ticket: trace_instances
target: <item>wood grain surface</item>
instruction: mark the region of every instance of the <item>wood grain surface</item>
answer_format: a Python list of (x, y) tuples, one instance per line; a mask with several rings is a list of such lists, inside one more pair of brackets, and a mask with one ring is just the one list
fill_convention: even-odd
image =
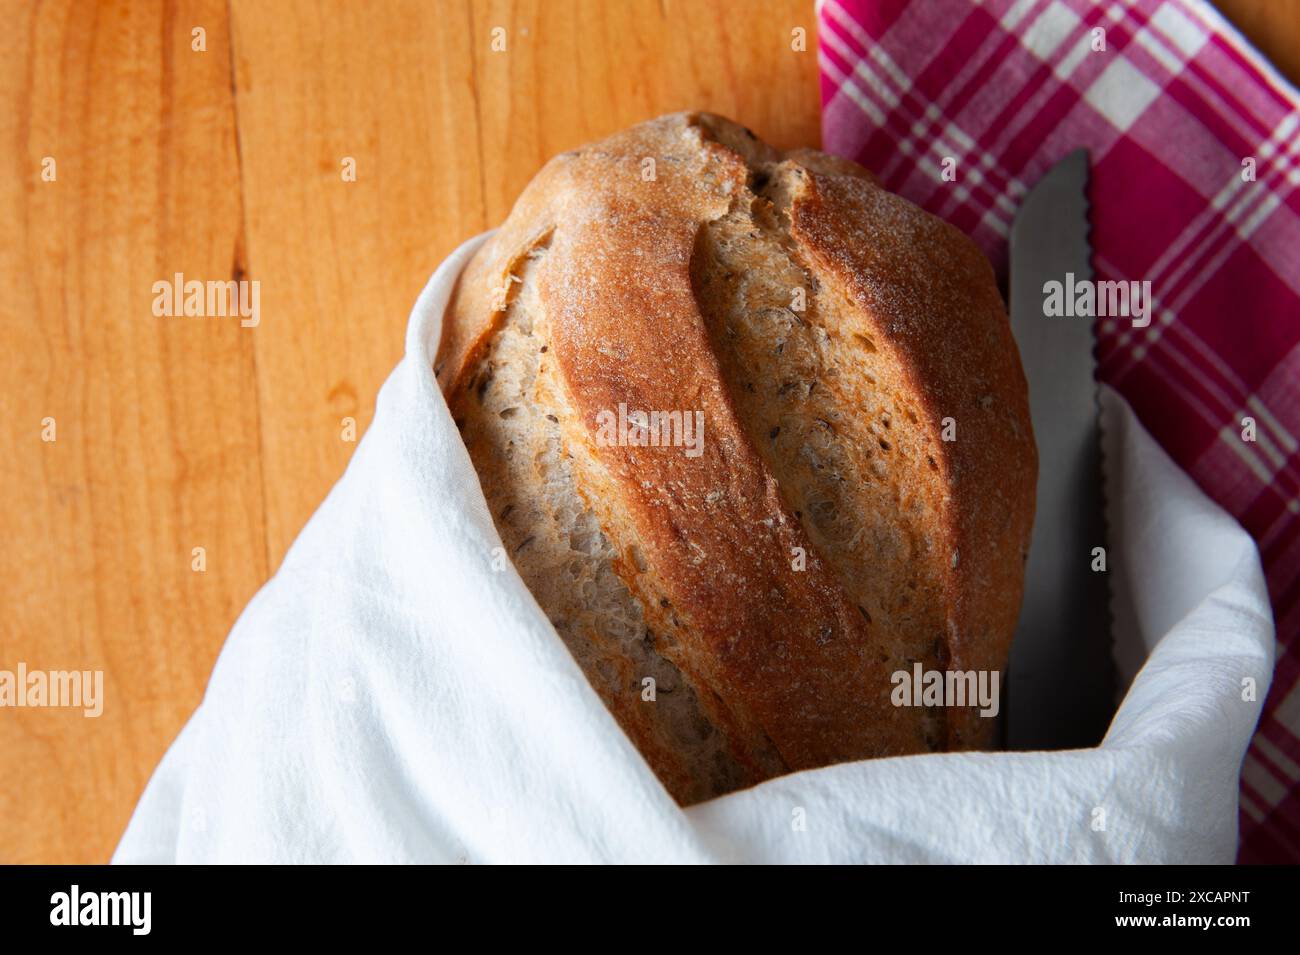
[[(0, 218), (7, 228), (0, 249), (0, 427), (0, 668), (103, 670), (106, 701), (99, 719), (60, 709), (0, 709), (0, 862), (107, 861), (151, 772), (198, 702), (226, 633), (345, 466), (356, 444), (345, 439), (345, 418), (365, 431), (379, 386), (400, 356), (407, 313), (432, 269), (459, 242), (499, 222), (534, 171), (553, 154), (661, 112), (698, 107), (731, 115), (781, 147), (819, 143), (814, 13), (809, 0), (457, 0), (453, 2), (234, 0), (0, 2)], [(155, 316), (153, 284), (177, 274), (200, 281), (249, 279), (260, 283), (259, 325), (243, 328), (238, 319)], [(1294, 79), (1300, 66), (1300, 12), (1293, 0), (1220, 3)], [(807, 30), (807, 51), (791, 50), (791, 30)], [(341, 174), (348, 158), (355, 162), (355, 182)]]
[[(0, 590), (0, 668), (103, 670), (106, 704), (99, 719), (60, 709), (0, 709), (0, 862), (107, 861), (151, 772), (198, 702), (227, 631), (344, 468), (356, 444), (342, 438), (347, 416), (366, 428), (378, 388), (401, 355), (407, 314), (433, 268), (455, 245), (502, 220), (523, 185), (549, 156), (658, 113), (700, 107), (735, 116), (784, 146), (819, 142), (814, 13), (808, 2), (341, 2), (185, 0), (167, 3), (66, 1), (0, 3), (0, 215), (8, 228), (0, 250), (0, 351), (3, 355)], [(202, 281), (246, 278), (260, 282), (259, 325), (243, 328), (237, 318), (155, 317), (153, 283), (178, 273)], [(793, 28), (807, 30), (807, 52), (790, 49)], [(205, 548), (206, 570), (192, 570), (195, 547)], [(46, 156), (55, 159), (55, 181), (41, 178)], [(342, 162), (355, 160), (356, 181), (344, 181)], [(46, 418), (55, 420), (55, 441), (41, 440)], [(497, 27), (504, 31), (505, 51), (491, 49)], [(204, 51), (193, 50), (195, 28), (203, 28)]]

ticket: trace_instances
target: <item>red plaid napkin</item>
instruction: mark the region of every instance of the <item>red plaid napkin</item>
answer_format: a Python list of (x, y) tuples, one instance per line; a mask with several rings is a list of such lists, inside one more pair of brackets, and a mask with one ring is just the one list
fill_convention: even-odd
[[(824, 0), (818, 4), (825, 149), (853, 158), (878, 174), (884, 184), (972, 234), (1004, 272), (1011, 221), (1028, 188), (1067, 151), (1086, 145), (1094, 162), (1090, 191), (1094, 264), (1098, 279), (1151, 280), (1154, 303), (1148, 328), (1106, 320), (1099, 327), (1099, 376), (1122, 393), (1167, 452), (1256, 538), (1264, 561), (1280, 643), (1274, 682), (1243, 770), (1241, 790), (1241, 862), (1300, 862), (1300, 469), (1300, 97), (1213, 9), (1195, 0), (1131, 0), (1098, 4), (1081, 0), (924, 0)], [(1250, 416), (1258, 425), (1255, 443), (1242, 441), (1242, 418)], [(956, 158), (956, 182), (941, 179), (944, 158)]]

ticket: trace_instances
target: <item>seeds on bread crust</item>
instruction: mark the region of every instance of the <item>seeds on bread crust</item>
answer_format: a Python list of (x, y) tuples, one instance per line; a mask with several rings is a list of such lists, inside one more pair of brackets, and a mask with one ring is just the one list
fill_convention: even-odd
[[(471, 260), (448, 310), (437, 365), (503, 539), (522, 577), (620, 724), (679, 802), (697, 801), (789, 771), (850, 759), (987, 745), (992, 726), (961, 710), (896, 708), (890, 704), (891, 673), (916, 660), (928, 668), (1001, 669), (1019, 607), (1036, 469), (1023, 377), (989, 263), (962, 234), (880, 188), (858, 166), (809, 150), (779, 153), (727, 119), (676, 113), (552, 160), (526, 189), (504, 226)], [(675, 447), (609, 446), (596, 441), (596, 418), (619, 408), (699, 411), (705, 424), (702, 454), (691, 459)], [(943, 441), (940, 421), (960, 421), (960, 441)], [(645, 700), (646, 679), (665, 691)]]

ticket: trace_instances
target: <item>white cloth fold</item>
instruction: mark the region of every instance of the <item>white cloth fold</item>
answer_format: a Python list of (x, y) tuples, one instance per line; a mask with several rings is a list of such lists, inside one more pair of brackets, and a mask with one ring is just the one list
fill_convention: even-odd
[[(668, 796), (596, 695), (512, 567), (492, 570), (497, 537), (471, 464), (432, 374), (432, 358), (451, 287), (482, 236), (459, 248), (435, 273), (413, 309), (405, 356), (381, 390), (374, 419), (344, 475), (300, 534), (279, 570), (242, 613), (219, 657), (203, 701), (159, 765), (114, 856), (114, 862), (633, 862), (1230, 862), (1235, 858), (1238, 772), (1271, 675), (1274, 629), (1255, 544), (1235, 522), (1206, 498), (1151, 440), (1118, 394), (1104, 391), (1119, 657), (1134, 678), (1102, 747), (1088, 751), (930, 755), (860, 762), (798, 773), (682, 811)], [(1246, 680), (1255, 681), (1255, 703), (1242, 698)]]

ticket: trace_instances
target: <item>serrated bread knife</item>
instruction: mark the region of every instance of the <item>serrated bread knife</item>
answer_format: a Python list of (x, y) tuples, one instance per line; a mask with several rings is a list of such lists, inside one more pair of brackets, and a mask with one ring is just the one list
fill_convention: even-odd
[(1014, 220), (1010, 246), (1010, 307), (1012, 327), (1028, 382), (1030, 410), (1038, 452), (1037, 509), (1025, 577), (1024, 601), (1010, 656), (1005, 705), (1005, 739), (1008, 750), (1086, 748), (1100, 743), (1113, 713), (1114, 680), (1109, 627), (1107, 572), (1098, 569), (1097, 549), (1106, 547), (1095, 369), (1093, 317), (1048, 317), (1044, 308), (1047, 283), (1056, 282), (1065, 287), (1092, 280), (1086, 189), (1090, 164), (1085, 150), (1075, 151), (1057, 163), (1031, 190)]

